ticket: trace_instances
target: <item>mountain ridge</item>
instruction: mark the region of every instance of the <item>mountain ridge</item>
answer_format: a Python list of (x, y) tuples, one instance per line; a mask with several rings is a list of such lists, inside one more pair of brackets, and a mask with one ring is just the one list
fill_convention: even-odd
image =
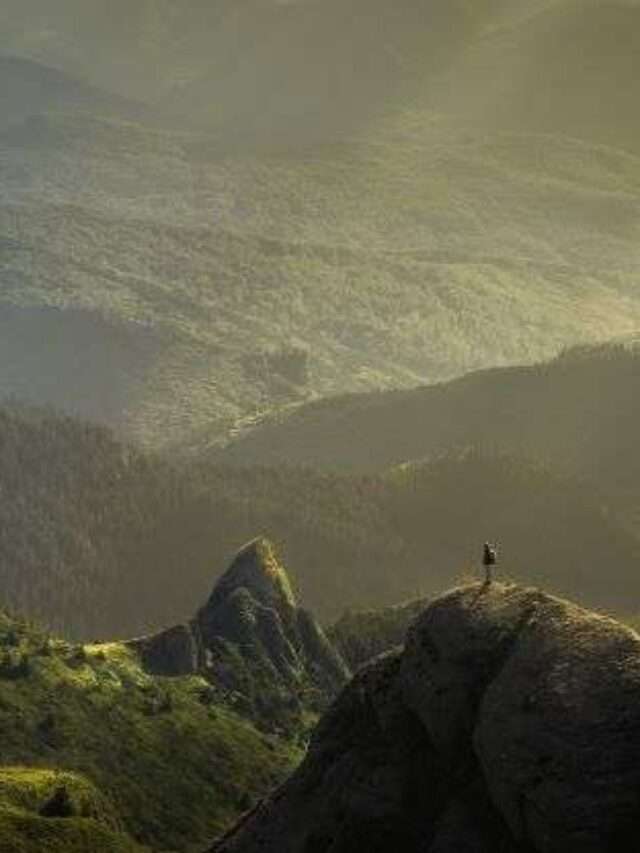
[[(638, 551), (637, 487), (632, 458), (609, 468), (616, 489), (609, 490), (610, 477), (599, 482), (566, 473), (563, 466), (467, 446), (434, 458), (372, 475), (286, 466), (228, 467), (201, 456), (189, 462), (149, 454), (119, 440), (110, 430), (47, 411), (0, 407), (0, 472), (2, 479), (0, 562), (5, 601), (12, 609), (50, 624), (67, 635), (84, 639), (154, 633), (167, 625), (185, 625), (212, 593), (212, 580), (229, 565), (231, 555), (260, 530), (279, 543), (296, 591), (325, 623), (334, 621), (346, 607), (378, 607), (430, 594), (466, 572), (478, 571), (481, 543), (489, 537), (502, 540), (504, 569), (595, 606), (607, 606), (628, 619)], [(623, 446), (622, 424), (628, 423), (629, 448), (635, 441), (633, 384), (619, 384), (620, 399), (631, 405), (628, 421), (614, 418), (618, 409), (610, 408), (617, 444)], [(423, 440), (428, 424), (418, 412), (415, 419), (417, 437)], [(582, 437), (592, 417), (580, 420)], [(606, 435), (594, 420), (595, 435)], [(384, 419), (378, 417), (376, 426), (386, 430)], [(602, 563), (613, 567), (604, 575)]]
[[(317, 401), (264, 419), (216, 456), (227, 463), (276, 465), (285, 462), (318, 467), (367, 471), (384, 470), (411, 460), (427, 459), (452, 450), (473, 447), (499, 452), (514, 452), (552, 464), (560, 464), (567, 473), (590, 476), (612, 489), (617, 476), (622, 482), (630, 473), (622, 453), (609, 453), (618, 463), (605, 480), (608, 458), (605, 444), (618, 417), (625, 425), (637, 419), (634, 393), (628, 392), (638, 384), (640, 351), (632, 334), (628, 339), (602, 345), (570, 348), (554, 359), (536, 364), (476, 371), (447, 382), (411, 389), (339, 397)], [(625, 433), (615, 437), (631, 451), (634, 435)], [(590, 393), (596, 375), (602, 384), (601, 397)], [(395, 437), (393, 444), (385, 438), (390, 431)], [(360, 441), (353, 443), (350, 438), (357, 433)]]
[(629, 739), (640, 725), (635, 697), (640, 689), (640, 636), (626, 627), (536, 589), (500, 583), (476, 584), (456, 588), (432, 601), (411, 626), (404, 650), (383, 656), (362, 670), (318, 725), (305, 760), (289, 780), (216, 843), (210, 853), (251, 853), (255, 850), (294, 853), (312, 848), (319, 853), (365, 849), (382, 852), (391, 846), (405, 853), (428, 850), (449, 853), (463, 849), (523, 851), (621, 851), (638, 827), (638, 767), (628, 756)]

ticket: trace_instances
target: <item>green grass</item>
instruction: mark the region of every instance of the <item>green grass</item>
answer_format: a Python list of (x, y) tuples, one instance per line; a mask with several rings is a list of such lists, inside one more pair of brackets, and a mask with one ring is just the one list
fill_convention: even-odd
[[(283, 742), (261, 736), (251, 725), (211, 701), (207, 684), (200, 678), (154, 679), (143, 673), (134, 656), (119, 644), (85, 647), (68, 645), (7, 616), (0, 618), (0, 721), (3, 733), (0, 764), (32, 768), (28, 771), (7, 771), (2, 788), (11, 810), (19, 806), (33, 808), (55, 782), (53, 770), (82, 775), (100, 790), (105, 799), (82, 794), (82, 783), (71, 782), (79, 803), (78, 844), (91, 827), (83, 823), (83, 810), (99, 808), (101, 816), (108, 815), (139, 843), (163, 850), (188, 850), (205, 845), (288, 772), (297, 760), (297, 752)], [(12, 815), (10, 823), (21, 834), (28, 818)]]
[[(54, 853), (143, 853), (143, 849), (124, 833), (122, 825), (112, 804), (86, 779), (77, 774), (27, 767), (0, 767), (0, 849), (5, 853), (40, 853), (44, 851)], [(67, 798), (64, 817), (45, 817), (41, 813), (59, 790), (65, 790)]]

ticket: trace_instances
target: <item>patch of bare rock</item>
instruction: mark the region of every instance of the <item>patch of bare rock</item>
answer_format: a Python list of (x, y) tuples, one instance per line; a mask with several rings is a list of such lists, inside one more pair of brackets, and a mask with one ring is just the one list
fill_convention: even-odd
[(375, 660), (357, 674), (318, 724), (305, 760), (286, 784), (259, 805), (213, 847), (210, 853), (383, 853), (604, 853), (635, 850), (640, 836), (640, 637), (625, 626), (535, 589), (496, 583), (458, 588), (433, 601), (411, 625), (404, 649)]

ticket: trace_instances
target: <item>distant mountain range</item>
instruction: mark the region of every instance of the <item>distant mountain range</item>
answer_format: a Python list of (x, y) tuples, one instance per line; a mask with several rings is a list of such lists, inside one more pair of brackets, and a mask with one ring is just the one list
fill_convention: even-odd
[(102, 88), (158, 104), (191, 123), (208, 124), (234, 142), (315, 142), (368, 124), (385, 111), (414, 98), (426, 103), (430, 110), (469, 117), (482, 126), (567, 134), (637, 150), (640, 127), (636, 109), (638, 60), (634, 38), (640, 13), (637, 3), (618, 0), (481, 0), (472, 6), (462, 0), (431, 0), (427, 3), (353, 0), (347, 5), (339, 0), (295, 0), (287, 2), (251, 0), (241, 6), (226, 0), (206, 4), (193, 0), (176, 5), (167, 0), (133, 9), (126, 3), (97, 0), (79, 5), (75, 0), (33, 0), (29, 4), (6, 0), (0, 20), (0, 50), (43, 62)]
[[(640, 299), (637, 288), (640, 205), (637, 92), (637, 4), (616, 2), (400, 3), (324, 0), (307, 2), (189, 3), (117, 7), (99, 2), (10, 2), (0, 11), (0, 122), (0, 300), (3, 312), (19, 312), (31, 349), (9, 338), (0, 367), (0, 390), (101, 419), (148, 445), (224, 439), (235, 425), (264, 411), (342, 392), (411, 387), (476, 369), (532, 361), (555, 354), (565, 345), (629, 334), (640, 327)], [(71, 312), (64, 339), (71, 351), (84, 351), (87, 325), (98, 335), (80, 383), (58, 342), (60, 322), (52, 307)], [(151, 364), (128, 342), (117, 361), (105, 407), (100, 398), (110, 351), (134, 330), (156, 342)]]

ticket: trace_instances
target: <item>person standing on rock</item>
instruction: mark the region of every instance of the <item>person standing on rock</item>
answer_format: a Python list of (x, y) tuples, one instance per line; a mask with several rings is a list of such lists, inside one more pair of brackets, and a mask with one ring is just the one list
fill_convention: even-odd
[(492, 582), (493, 576), (493, 568), (496, 564), (497, 560), (497, 547), (496, 545), (485, 542), (483, 549), (483, 564), (485, 572), (485, 584), (488, 585)]

